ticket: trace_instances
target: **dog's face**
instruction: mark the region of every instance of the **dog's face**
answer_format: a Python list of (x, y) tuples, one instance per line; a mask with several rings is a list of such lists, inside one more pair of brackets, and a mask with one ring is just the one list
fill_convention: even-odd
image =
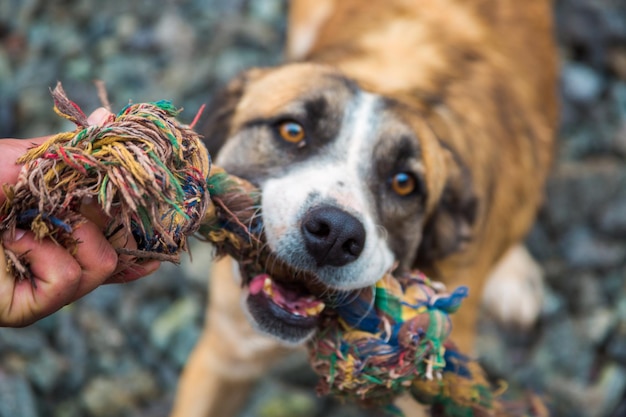
[[(440, 176), (446, 177), (446, 155), (432, 137), (427, 146), (410, 123), (411, 113), (390, 99), (364, 91), (355, 83), (328, 67), (305, 64), (296, 64), (269, 70), (253, 70), (236, 81), (219, 97), (207, 134), (208, 140), (225, 140), (216, 162), (230, 173), (248, 179), (259, 187), (262, 193), (262, 210), (267, 244), (279, 259), (302, 274), (302, 279), (315, 280), (330, 292), (352, 290), (371, 286), (397, 263), (405, 269), (415, 264), (425, 229), (435, 236), (438, 226), (426, 223), (437, 217), (446, 217), (436, 202), (450, 187), (446, 178), (430, 177), (429, 168), (438, 169)], [(246, 306), (252, 320), (262, 330), (290, 343), (299, 343), (311, 335), (323, 304), (300, 285), (279, 283), (266, 276), (247, 277)], [(449, 215), (452, 226), (444, 224), (444, 233), (457, 235), (455, 220)], [(441, 238), (429, 236), (430, 251), (436, 251)]]

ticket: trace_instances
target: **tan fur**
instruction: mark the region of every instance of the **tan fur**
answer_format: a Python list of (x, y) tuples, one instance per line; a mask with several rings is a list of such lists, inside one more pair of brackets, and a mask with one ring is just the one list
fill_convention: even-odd
[[(398, 111), (414, 129), (423, 149), (429, 193), (427, 204), (428, 216), (436, 216), (438, 205), (446, 187), (463, 186), (449, 181), (455, 176), (461, 178), (463, 173), (450, 172), (450, 147), (462, 156), (472, 176), (474, 191), (479, 202), (476, 224), (468, 232), (474, 237), (460, 252), (434, 261), (426, 272), (450, 286), (469, 285), (470, 296), (454, 319), (453, 339), (467, 352), (471, 352), (475, 334), (474, 327), (484, 284), (493, 267), (507, 250), (521, 240), (529, 229), (542, 198), (542, 188), (550, 165), (557, 114), (556, 95), (556, 54), (551, 35), (551, 3), (546, 0), (392, 0), (378, 1), (348, 0), (324, 0), (322, 10), (314, 11), (318, 1), (293, 0), (288, 48), (292, 59), (302, 59), (338, 68), (367, 90), (389, 96), (402, 104)], [(231, 269), (220, 264), (211, 281), (211, 295), (206, 332), (192, 356), (181, 381), (174, 416), (185, 417), (227, 417), (234, 414), (253, 379), (283, 353), (277, 343), (254, 334), (239, 306), (239, 288), (230, 281)], [(285, 101), (299, 93), (301, 85), (325, 81), (315, 72), (274, 73), (249, 86), (266, 92), (267, 102), (260, 103), (239, 102), (235, 121), (254, 112), (270, 114)], [(415, 118), (416, 109), (422, 117)]]
[[(304, 63), (299, 66), (299, 70), (294, 72), (292, 68), (279, 68), (266, 72), (257, 69), (258, 79), (249, 84), (246, 95), (242, 98), (237, 107), (237, 111), (232, 122), (234, 131), (240, 125), (246, 121), (257, 118), (265, 118), (273, 116), (287, 104), (306, 91), (310, 89), (309, 85), (316, 85), (321, 89), (327, 86), (332, 86), (331, 81), (324, 76), (332, 73), (331, 69), (320, 71), (319, 67)], [(252, 98), (261, 96), (265, 97), (263, 104)]]

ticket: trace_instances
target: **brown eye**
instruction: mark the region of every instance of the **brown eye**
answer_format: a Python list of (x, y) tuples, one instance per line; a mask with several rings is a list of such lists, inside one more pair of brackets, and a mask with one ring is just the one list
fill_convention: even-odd
[(416, 181), (413, 175), (403, 172), (401, 172), (394, 175), (391, 180), (391, 187), (394, 192), (398, 195), (403, 197), (407, 196), (415, 191), (416, 187)]
[(279, 126), (279, 133), (282, 139), (290, 143), (297, 144), (304, 140), (305, 134), (303, 127), (298, 123), (291, 121), (282, 122)]

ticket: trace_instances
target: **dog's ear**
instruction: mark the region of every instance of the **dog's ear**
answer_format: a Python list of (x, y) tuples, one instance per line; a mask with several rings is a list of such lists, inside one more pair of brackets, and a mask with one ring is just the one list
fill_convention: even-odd
[(470, 172), (458, 157), (451, 152), (446, 155), (448, 170), (448, 177), (443, 192), (432, 213), (426, 222), (423, 231), (423, 235), (414, 267), (432, 266), (433, 262), (461, 250), (471, 241), (478, 208), (478, 202), (474, 191)]
[(259, 68), (253, 68), (240, 74), (230, 81), (227, 85), (215, 94), (204, 113), (206, 116), (200, 123), (197, 131), (203, 136), (203, 140), (208, 150), (210, 155), (216, 155), (231, 133), (231, 123), (239, 102), (244, 94), (248, 83), (264, 74), (266, 70)]

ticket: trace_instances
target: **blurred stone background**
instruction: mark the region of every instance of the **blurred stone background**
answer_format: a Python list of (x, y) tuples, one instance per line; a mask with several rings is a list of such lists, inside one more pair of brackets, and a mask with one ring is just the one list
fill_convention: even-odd
[[(485, 316), (479, 348), (485, 363), (492, 374), (543, 392), (551, 401), (555, 417), (626, 417), (626, 0), (558, 0), (555, 5), (562, 64), (562, 122), (558, 160), (548, 187), (548, 200), (528, 240), (531, 250), (546, 270), (546, 297), (540, 322), (529, 334), (500, 329)], [(280, 63), (285, 23), (285, 0), (107, 0), (1, 0), (0, 5), (0, 137), (26, 137), (53, 133), (67, 126), (53, 113), (48, 89), (61, 79), (71, 98), (90, 111), (99, 105), (92, 80), (105, 80), (114, 109), (132, 101), (169, 99), (186, 108), (182, 118), (190, 121), (200, 105), (208, 100), (215, 89), (245, 67)], [(197, 244), (193, 263), (186, 262), (180, 267), (166, 265), (152, 277), (129, 285), (107, 286), (41, 322), (24, 329), (0, 329), (0, 417), (165, 416), (169, 410), (180, 370), (201, 331), (206, 293), (206, 273), (209, 263)], [(241, 417), (349, 417), (364, 414), (354, 406), (341, 406), (329, 399), (317, 399), (313, 392), (315, 379), (299, 355), (261, 381)]]

